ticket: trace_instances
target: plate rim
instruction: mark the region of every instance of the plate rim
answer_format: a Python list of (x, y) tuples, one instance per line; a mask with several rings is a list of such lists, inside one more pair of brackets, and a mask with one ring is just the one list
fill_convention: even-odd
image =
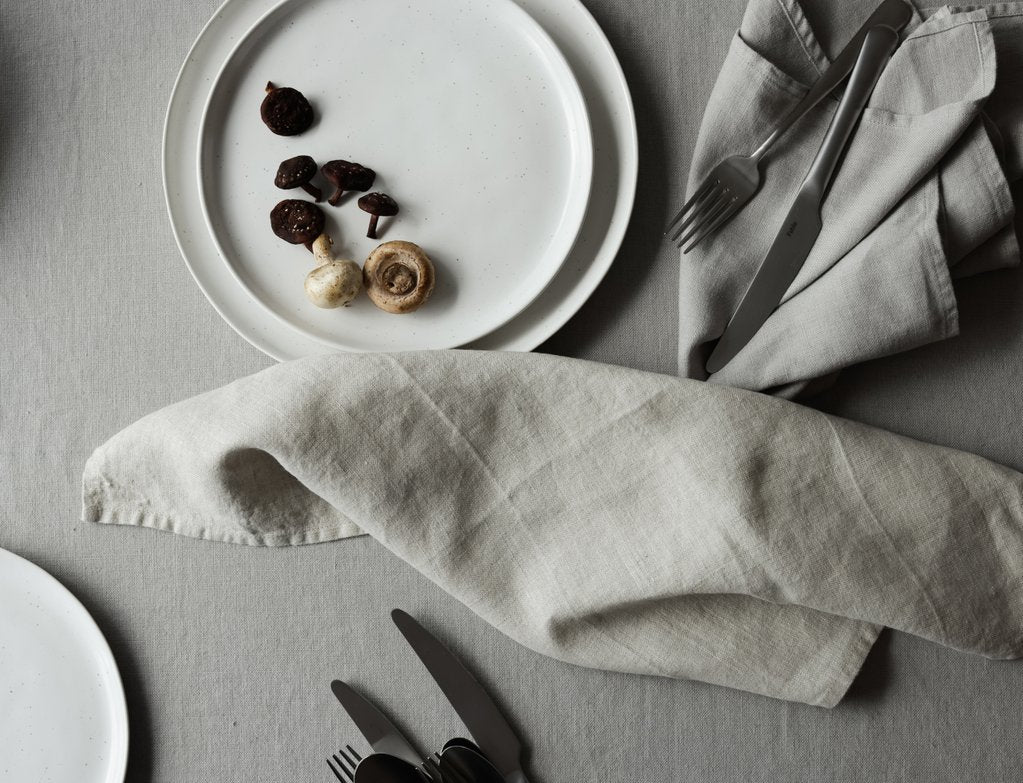
[[(556, 0), (563, 10), (554, 12), (561, 19), (566, 7), (579, 17), (578, 25), (584, 25), (595, 56), (601, 56), (609, 72), (606, 85), (600, 90), (610, 96), (609, 105), (615, 107), (614, 140), (622, 146), (617, 157), (618, 186), (607, 231), (598, 240), (594, 253), (581, 269), (583, 282), (576, 285), (567, 296), (525, 325), (518, 324), (519, 334), (504, 334), (517, 325), (539, 301), (498, 330), (460, 348), (495, 350), (531, 351), (553, 336), (589, 299), (604, 278), (619, 252), (632, 215), (638, 185), (639, 163), (638, 131), (634, 103), (622, 66), (608, 38), (593, 15), (580, 0)], [(306, 349), (294, 351), (295, 335), (269, 336), (263, 328), (243, 325), (245, 302), (232, 306), (239, 316), (229, 313), (230, 297), (221, 302), (210, 293), (215, 280), (205, 284), (186, 251), (187, 225), (175, 218), (175, 195), (171, 188), (174, 178), (171, 157), (174, 148), (173, 125), (189, 126), (179, 115), (187, 110), (188, 94), (181, 88), (196, 70), (197, 80), (201, 79), (200, 57), (219, 25), (230, 25), (229, 15), (240, 15), (244, 24), (246, 0), (223, 0), (211, 17), (202, 26), (179, 67), (167, 104), (162, 131), (161, 168), (165, 205), (175, 243), (189, 273), (216, 313), (245, 341), (272, 359), (283, 361), (317, 353)], [(536, 0), (515, 0), (529, 13), (533, 13)], [(187, 145), (188, 132), (183, 132), (182, 139)], [(551, 30), (538, 21), (550, 35)]]
[[(540, 42), (560, 73), (556, 78), (565, 99), (562, 103), (571, 124), (577, 126), (569, 144), (576, 149), (573, 169), (579, 169), (568, 178), (579, 185), (571, 189), (565, 201), (564, 222), (568, 227), (559, 243), (563, 248), (553, 264), (538, 277), (538, 283), (525, 291), (519, 304), (504, 318), (455, 342), (444, 342), (412, 350), (445, 350), (471, 344), (502, 328), (531, 306), (552, 283), (571, 256), (583, 227), (592, 195), (594, 168), (594, 142), (591, 122), (582, 89), (574, 70), (548, 31), (516, 0), (489, 0), (518, 17), (533, 39)], [(333, 351), (368, 352), (388, 349), (382, 348), (365, 348), (342, 344), (341, 338), (327, 339), (290, 320), (275, 309), (246, 282), (226, 252), (220, 238), (214, 229), (203, 176), (203, 145), (215, 92), (239, 51), (272, 19), (290, 5), (315, 0), (276, 0), (237, 39), (212, 78), (199, 118), (196, 163), (200, 205), (206, 229), (218, 254), (233, 278), (249, 298), (284, 326)]]
[(128, 721), (126, 697), (120, 672), (108, 641), (93, 616), (79, 599), (63, 583), (41, 566), (7, 549), (0, 547), (0, 561), (7, 557), (17, 567), (23, 568), (26, 573), (55, 590), (55, 594), (83, 621), (90, 638), (84, 643), (97, 654), (100, 661), (101, 672), (106, 678), (109, 686), (107, 690), (112, 714), (114, 734), (111, 744), (111, 767), (105, 783), (123, 783), (126, 775), (130, 742), (130, 729)]

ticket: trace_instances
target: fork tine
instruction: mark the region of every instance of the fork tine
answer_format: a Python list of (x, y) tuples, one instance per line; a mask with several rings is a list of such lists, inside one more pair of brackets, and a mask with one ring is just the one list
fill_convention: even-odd
[[(733, 197), (724, 210), (698, 235), (693, 239), (683, 251), (683, 254), (687, 254), (706, 237), (713, 233), (737, 212), (740, 205), (738, 200)], [(682, 243), (678, 244), (681, 248)]]
[[(336, 754), (331, 757), (333, 760), (333, 764), (331, 759), (327, 759), (327, 764), (337, 779), (343, 783), (346, 781), (354, 781), (354, 776)], [(343, 771), (344, 777), (341, 776)]]
[(424, 761), (424, 767), (431, 776), (431, 778), (446, 783), (473, 783), (465, 775), (462, 771), (452, 766), (444, 772), (440, 765), (441, 756), (440, 753), (435, 752)]
[[(676, 232), (671, 239), (677, 246), (684, 242), (695, 233), (701, 230), (708, 220), (716, 216), (720, 208), (726, 203), (730, 196), (729, 191), (725, 188), (720, 188), (716, 193), (715, 197), (706, 201)], [(679, 239), (684, 235), (686, 239)]]
[[(358, 764), (358, 762), (346, 753), (345, 750), (339, 750), (338, 752), (347, 764), (353, 773)], [(351, 746), (347, 746), (349, 751), (352, 751)]]
[(676, 222), (670, 229), (673, 240), (683, 233), (690, 224), (697, 220), (707, 207), (718, 199), (723, 191), (723, 187), (719, 180), (715, 180), (710, 183), (709, 189), (698, 198), (682, 222)]
[(684, 216), (705, 193), (709, 189), (718, 181), (712, 177), (708, 177), (701, 185), (689, 200), (683, 206), (671, 221), (668, 226), (665, 233), (671, 233)]
[(690, 241), (693, 237), (698, 235), (702, 236), (707, 226), (711, 224), (722, 212), (726, 210), (734, 198), (726, 191), (703, 215), (700, 221), (693, 225), (686, 234), (675, 242), (677, 247), (681, 247)]
[(354, 758), (356, 762), (361, 762), (362, 758), (356, 750), (350, 745), (346, 745), (346, 748), (348, 751)]
[(430, 778), (438, 781), (442, 779), (439, 763), (439, 755), (435, 753), (425, 759), (422, 766)]

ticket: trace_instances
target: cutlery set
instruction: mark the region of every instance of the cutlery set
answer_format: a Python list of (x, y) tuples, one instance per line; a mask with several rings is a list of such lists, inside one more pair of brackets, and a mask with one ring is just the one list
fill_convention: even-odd
[(875, 86), (899, 42), (899, 31), (912, 19), (912, 8), (903, 0), (884, 0), (802, 99), (786, 115), (770, 135), (749, 156), (733, 155), (717, 165), (676, 215), (665, 233), (686, 253), (720, 229), (754, 197), (761, 183), (759, 164), (782, 135), (849, 77), (849, 82), (819, 150), (799, 190), (773, 244), (705, 365), (709, 374), (719, 371), (748, 343), (779, 304), (812, 249), (822, 229), (821, 206), (840, 159)]
[(478, 681), (444, 645), (407, 613), (396, 609), (391, 614), (393, 621), (466, 725), (473, 739), (455, 738), (448, 741), (440, 751), (423, 758), (413, 745), (374, 704), (347, 683), (337, 679), (331, 683), (332, 691), (374, 752), (364, 758), (350, 744), (330, 755), (326, 762), (334, 777), (343, 783), (528, 783), (521, 767), (522, 745), (516, 734)]

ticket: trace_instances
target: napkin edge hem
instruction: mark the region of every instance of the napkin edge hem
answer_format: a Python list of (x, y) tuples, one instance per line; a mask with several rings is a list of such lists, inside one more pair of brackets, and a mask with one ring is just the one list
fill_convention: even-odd
[(193, 520), (185, 520), (170, 514), (158, 512), (135, 500), (116, 497), (112, 486), (93, 470), (91, 464), (87, 464), (82, 481), (82, 509), (80, 519), (85, 523), (129, 526), (146, 528), (213, 542), (277, 548), (329, 542), (368, 535), (353, 523), (330, 524), (295, 532), (281, 532), (261, 534), (242, 531), (218, 531), (210, 525)]

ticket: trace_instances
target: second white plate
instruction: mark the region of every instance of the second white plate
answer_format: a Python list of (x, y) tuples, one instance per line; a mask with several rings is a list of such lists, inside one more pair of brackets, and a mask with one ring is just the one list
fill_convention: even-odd
[[(545, 289), (571, 250), (586, 211), (593, 170), (593, 152), (586, 106), (570, 68), (543, 29), (512, 0), (286, 0), (264, 16), (234, 48), (210, 93), (200, 133), (199, 176), (208, 228), (239, 283), (273, 316), (331, 348), (345, 350), (408, 350), (456, 347), (481, 337), (515, 317)], [(268, 214), (281, 198), (307, 198), (301, 191), (286, 193), (272, 186), (278, 162), (298, 154), (309, 154), (321, 164), (335, 157), (358, 161), (379, 172), (373, 189), (388, 192), (402, 205), (398, 217), (382, 219), (380, 240), (404, 239), (420, 243), (438, 266), (437, 286), (430, 302), (413, 315), (394, 316), (375, 309), (365, 296), (342, 310), (321, 311), (305, 299), (302, 284), (313, 258), (300, 246), (286, 246), (270, 232)], [(274, 136), (260, 121), (258, 110), (266, 81), (300, 89), (313, 103), (318, 119), (310, 131), (295, 137)], [(322, 202), (337, 254), (361, 262), (378, 242), (365, 237), (368, 216), (359, 210), (353, 193), (337, 209)]]
[(7, 781), (51, 781), (55, 783), (123, 783), (129, 746), (126, 705), (120, 677), (107, 643), (90, 615), (69, 591), (41, 568), (0, 548), (0, 742), (0, 779)]

